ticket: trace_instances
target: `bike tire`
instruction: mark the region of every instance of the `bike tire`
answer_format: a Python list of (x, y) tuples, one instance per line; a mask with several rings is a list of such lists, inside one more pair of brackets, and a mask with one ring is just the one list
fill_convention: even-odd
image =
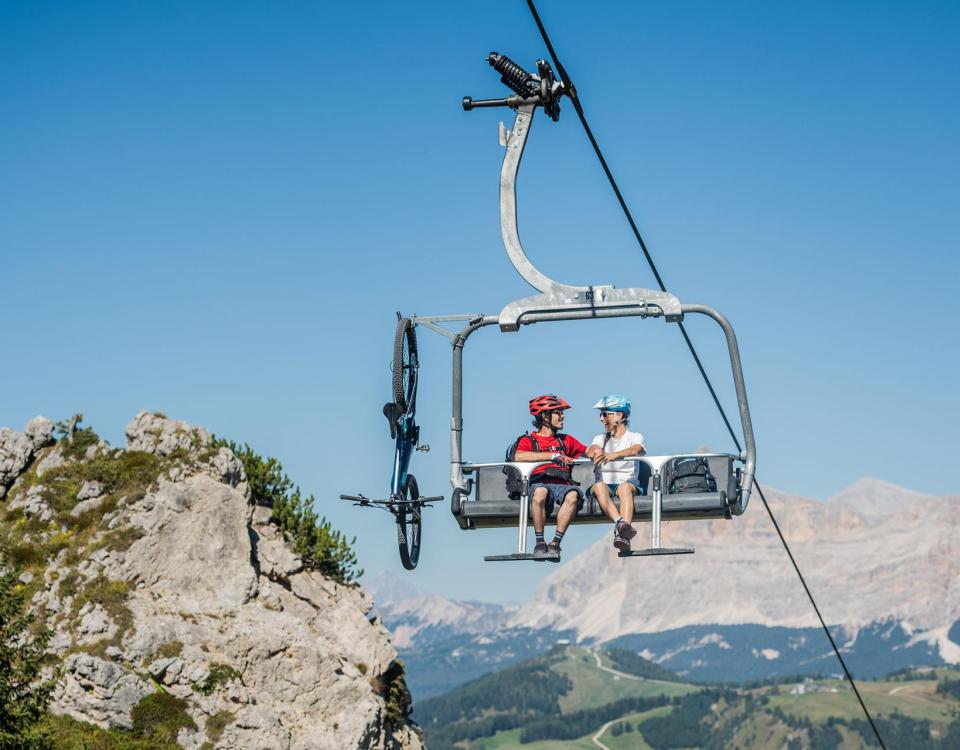
[[(402, 566), (408, 570), (414, 570), (418, 564), (422, 537), (421, 508), (413, 505), (400, 511), (396, 515), (398, 545)], [(404, 486), (403, 495), (404, 500), (419, 500), (419, 489), (414, 475), (408, 475)]]
[(412, 321), (407, 318), (399, 318), (397, 325), (393, 349), (392, 372), (392, 388), (394, 401), (405, 411), (413, 400), (416, 383), (416, 370), (418, 366), (415, 327)]

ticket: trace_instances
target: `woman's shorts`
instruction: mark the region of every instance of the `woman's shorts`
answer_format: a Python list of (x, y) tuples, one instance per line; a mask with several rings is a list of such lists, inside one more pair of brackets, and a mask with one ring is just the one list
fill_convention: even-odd
[[(645, 489), (636, 478), (630, 478), (621, 484), (628, 484), (634, 488), (636, 495), (646, 495)], [(606, 483), (612, 497), (616, 497), (616, 491), (620, 485), (616, 484)], [(589, 492), (592, 497), (593, 495), (592, 486)]]
[(579, 486), (559, 483), (552, 483), (542, 482), (529, 485), (528, 491), (531, 502), (536, 490), (541, 487), (545, 488), (548, 492), (546, 509), (548, 514), (552, 513), (553, 507), (557, 504), (562, 504), (567, 494), (571, 492), (577, 492), (577, 511), (581, 510), (584, 503), (584, 495)]

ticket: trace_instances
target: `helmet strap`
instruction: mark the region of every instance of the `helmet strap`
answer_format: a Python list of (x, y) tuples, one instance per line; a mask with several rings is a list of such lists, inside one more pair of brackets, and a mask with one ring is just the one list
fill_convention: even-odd
[(555, 436), (557, 433), (557, 429), (552, 424), (552, 415), (557, 412), (553, 411), (543, 411), (538, 416), (540, 429), (545, 427), (550, 430), (551, 434)]
[(608, 429), (606, 433), (608, 439), (616, 437), (622, 426), (626, 431), (626, 424), (627, 420), (624, 417), (622, 412), (612, 412), (618, 414), (617, 420), (613, 425), (608, 425)]

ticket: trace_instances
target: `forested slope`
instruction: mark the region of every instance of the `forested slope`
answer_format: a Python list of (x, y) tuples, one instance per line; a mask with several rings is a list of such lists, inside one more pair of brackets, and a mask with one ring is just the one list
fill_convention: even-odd
[[(763, 748), (797, 750), (865, 750), (876, 746), (874, 735), (847, 683), (834, 679), (797, 678), (738, 687), (682, 683), (674, 675), (631, 652), (558, 646), (549, 654), (482, 677), (444, 695), (423, 702), (414, 710), (430, 750), (548, 750), (573, 750), (601, 746), (613, 750), (664, 750), (688, 748), (757, 750)], [(960, 672), (945, 670), (898, 673), (884, 680), (858, 683), (888, 747), (909, 750), (951, 750), (960, 747)]]

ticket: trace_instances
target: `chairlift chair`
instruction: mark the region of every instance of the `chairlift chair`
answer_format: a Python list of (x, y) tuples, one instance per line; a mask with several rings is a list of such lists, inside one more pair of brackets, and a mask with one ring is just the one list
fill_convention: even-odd
[[(634, 497), (635, 520), (651, 522), (651, 547), (620, 555), (639, 556), (693, 553), (693, 549), (661, 547), (661, 521), (724, 518), (741, 515), (747, 509), (755, 473), (755, 443), (736, 336), (728, 320), (714, 308), (701, 304), (685, 304), (667, 292), (642, 288), (618, 288), (612, 285), (573, 286), (552, 280), (533, 265), (521, 245), (517, 226), (516, 178), (537, 107), (541, 107), (554, 122), (559, 118), (561, 97), (569, 94), (544, 60), (537, 60), (538, 74), (531, 74), (505, 56), (492, 52), (487, 60), (514, 94), (503, 99), (479, 100), (464, 97), (463, 110), (505, 106), (516, 112), (512, 129), (499, 125), (499, 140), (505, 151), (500, 174), (500, 219), (503, 242), (511, 264), (537, 294), (512, 301), (497, 314), (467, 314), (400, 317), (394, 349), (394, 400), (384, 408), (397, 447), (389, 500), (371, 500), (361, 495), (340, 495), (358, 504), (383, 506), (396, 516), (402, 563), (409, 569), (415, 568), (421, 539), (420, 508), (443, 498), (421, 498), (410, 493), (407, 469), (414, 449), (422, 450), (412, 411), (416, 396), (416, 327), (423, 327), (451, 339), (453, 353), (450, 480), (453, 489), (450, 508), (461, 530), (518, 527), (517, 552), (484, 557), (489, 561), (536, 559), (525, 547), (530, 519), (529, 478), (538, 463), (503, 461), (471, 464), (462, 457), (463, 349), (472, 335), (482, 328), (498, 326), (501, 332), (515, 332), (527, 324), (622, 317), (662, 318), (668, 323), (680, 323), (686, 315), (706, 315), (719, 325), (726, 339), (742, 427), (744, 449), (740, 454), (710, 453), (635, 457), (639, 475), (647, 491)], [(703, 458), (716, 482), (716, 491), (691, 493), (678, 491), (671, 482), (679, 460), (692, 457)], [(610, 522), (588, 492), (583, 506), (573, 524)], [(580, 459), (573, 464), (573, 479), (585, 490), (596, 482), (593, 463)], [(505, 467), (521, 476), (521, 490), (511, 493), (506, 484)], [(463, 324), (457, 332), (443, 324)]]

